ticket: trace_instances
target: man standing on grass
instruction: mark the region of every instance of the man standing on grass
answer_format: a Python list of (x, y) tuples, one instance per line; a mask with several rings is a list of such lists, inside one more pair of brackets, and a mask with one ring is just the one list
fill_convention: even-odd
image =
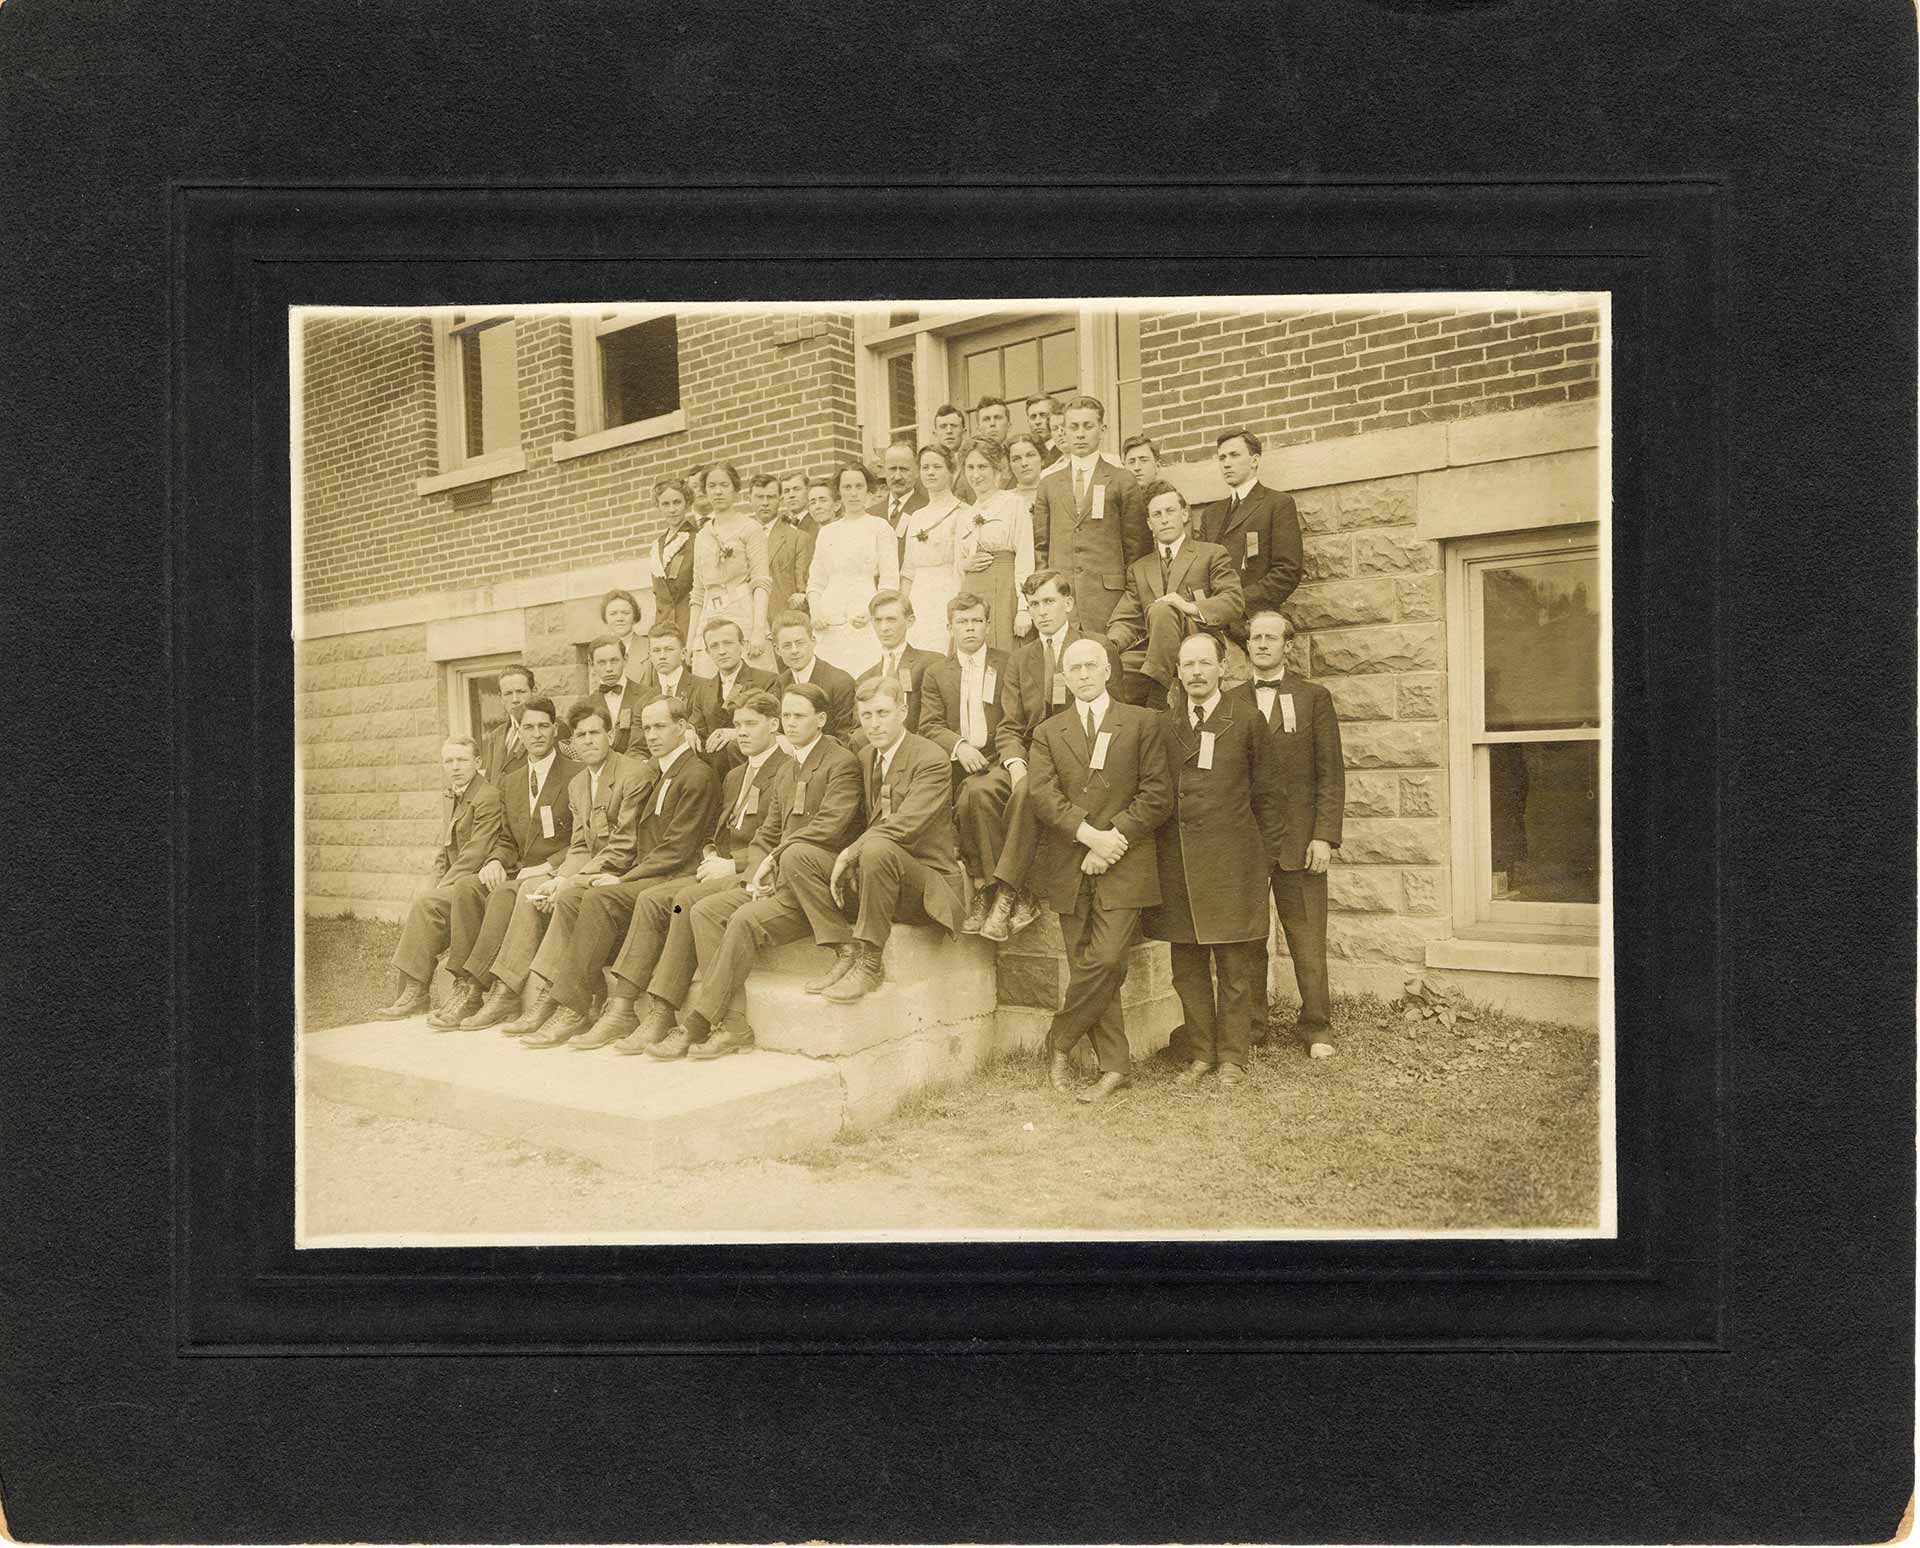
[[(1326, 957), (1329, 867), (1333, 851), (1341, 845), (1344, 805), (1344, 762), (1337, 716), (1327, 689), (1286, 669), (1286, 650), (1293, 623), (1276, 609), (1262, 607), (1249, 616), (1247, 650), (1254, 674), (1246, 687), (1267, 725), (1272, 754), (1271, 765), (1279, 800), (1279, 829), (1270, 878), (1274, 912), (1287, 941), (1301, 1003), (1296, 1032), (1313, 1059), (1332, 1057), (1335, 1051), (1329, 1035), (1330, 1003)], [(1263, 1040), (1266, 1021), (1266, 985), (1263, 971), (1255, 999), (1256, 1037)]]
[(1043, 834), (1030, 872), (1036, 891), (1059, 916), (1070, 972), (1065, 998), (1049, 1029), (1050, 1083), (1063, 1094), (1071, 1091), (1069, 1054), (1082, 1037), (1090, 1038), (1101, 1074), (1096, 1085), (1079, 1094), (1083, 1102), (1100, 1102), (1129, 1083), (1131, 1060), (1119, 998), (1141, 909), (1161, 901), (1155, 833), (1172, 812), (1173, 794), (1160, 715), (1115, 701), (1109, 694), (1110, 658), (1103, 643), (1084, 639), (1066, 647), (1064, 670), (1074, 703), (1038, 726), (1032, 740), (1029, 797)]
[(567, 790), (579, 767), (557, 750), (557, 715), (553, 701), (544, 695), (526, 698), (518, 718), (527, 760), (509, 773), (502, 788), (503, 822), (494, 850), (477, 874), (461, 878), (454, 886), (448, 964), (467, 988), (428, 1020), (436, 1030), (475, 1029), (512, 1017), (503, 1007), (508, 993), (498, 981), (482, 995), (495, 957), (507, 933), (522, 889), (530, 891), (551, 876), (571, 837)]
[(1164, 716), (1174, 791), (1174, 813), (1157, 840), (1161, 903), (1142, 920), (1145, 934), (1171, 942), (1172, 977), (1184, 1017), (1171, 1048), (1184, 1067), (1175, 1079), (1190, 1086), (1213, 1071), (1223, 1089), (1243, 1084), (1250, 1055), (1255, 998), (1266, 964), (1268, 869), (1280, 840), (1280, 805), (1266, 725), (1249, 691), (1221, 689), (1224, 651), (1216, 638), (1201, 633), (1184, 640), (1178, 654), (1179, 690)]

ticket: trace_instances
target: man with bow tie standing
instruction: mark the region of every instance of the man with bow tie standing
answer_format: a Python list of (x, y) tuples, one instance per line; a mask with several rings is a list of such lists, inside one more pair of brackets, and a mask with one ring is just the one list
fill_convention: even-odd
[(1182, 1004), (1183, 1021), (1171, 1049), (1184, 1066), (1176, 1080), (1189, 1086), (1212, 1072), (1223, 1089), (1243, 1084), (1250, 1055), (1255, 997), (1266, 963), (1268, 871), (1279, 842), (1279, 800), (1266, 728), (1249, 694), (1221, 689), (1225, 649), (1213, 635), (1193, 635), (1180, 645), (1178, 660), (1180, 691), (1166, 711), (1165, 722), (1174, 789), (1174, 815), (1158, 838), (1161, 903), (1142, 920), (1146, 934), (1170, 941), (1173, 984)]
[[(1330, 1008), (1326, 958), (1328, 894), (1327, 874), (1333, 852), (1341, 845), (1344, 804), (1344, 765), (1338, 721), (1327, 689), (1286, 669), (1286, 645), (1293, 632), (1292, 622), (1276, 609), (1260, 608), (1249, 617), (1247, 649), (1254, 676), (1241, 690), (1252, 696), (1267, 725), (1279, 805), (1279, 833), (1270, 880), (1275, 915), (1286, 938), (1300, 1000), (1297, 1034), (1313, 1059), (1331, 1057), (1335, 1052), (1328, 1033)], [(1256, 1036), (1266, 1022), (1264, 974), (1256, 1002)]]

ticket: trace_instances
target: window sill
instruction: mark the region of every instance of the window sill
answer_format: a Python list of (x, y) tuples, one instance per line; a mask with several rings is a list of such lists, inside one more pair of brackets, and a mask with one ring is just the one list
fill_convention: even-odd
[(688, 427), (685, 409), (593, 433), (570, 441), (564, 440), (553, 443), (551, 454), (556, 463), (635, 443), (685, 431)]
[(423, 496), (439, 493), (488, 481), (495, 478), (526, 471), (525, 453), (517, 448), (508, 452), (495, 453), (449, 472), (416, 480), (416, 494)]
[(1600, 971), (1599, 945), (1584, 941), (1541, 939), (1538, 935), (1530, 939), (1492, 938), (1454, 938), (1431, 941), (1425, 947), (1425, 965), (1431, 968), (1575, 978), (1598, 979)]

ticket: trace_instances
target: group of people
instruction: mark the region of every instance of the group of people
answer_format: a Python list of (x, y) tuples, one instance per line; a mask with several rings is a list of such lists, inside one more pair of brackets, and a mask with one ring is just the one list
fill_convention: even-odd
[(1182, 1082), (1240, 1083), (1265, 1013), (1269, 898), (1285, 933), (1300, 992), (1299, 1034), (1315, 1058), (1331, 1055), (1325, 958), (1328, 863), (1340, 841), (1344, 780), (1338, 725), (1326, 690), (1288, 669), (1286, 599), (1300, 576), (1301, 539), (1291, 499), (1257, 483), (1261, 443), (1250, 430), (1223, 431), (1215, 451), (1229, 494), (1197, 511), (1159, 472), (1152, 442), (1128, 442), (1125, 467), (1099, 453), (1105, 415), (1096, 399), (1029, 400), (1027, 435), (1007, 436), (1008, 405), (983, 399), (970, 441), (959, 409), (941, 408), (934, 443), (888, 447), (884, 494), (858, 462), (828, 480), (763, 475), (744, 482), (722, 463), (657, 491), (670, 526), (650, 555), (655, 614), (643, 638), (634, 596), (610, 592), (588, 657), (592, 689), (563, 714), (521, 666), (498, 675), (506, 716), (483, 740), (447, 740), (448, 813), (431, 883), (412, 906), (394, 962), (400, 983), (382, 1018), (419, 1015), (443, 954), (456, 990), (428, 1019), (436, 1030), (496, 1028), (527, 1046), (709, 1060), (752, 1046), (752, 1032), (728, 1014), (761, 952), (808, 938), (834, 953), (809, 990), (831, 1005), (858, 1001), (884, 982), (883, 947), (895, 925), (925, 925), (1002, 942), (1053, 910), (1069, 955), (1069, 985), (1049, 1032), (1051, 1083), (1072, 1091), (1071, 1050), (1088, 1038), (1100, 1073), (1078, 1096), (1097, 1102), (1128, 1083), (1130, 1060), (1119, 995), (1138, 935), (1168, 940), (1184, 1022), (1173, 1038)]

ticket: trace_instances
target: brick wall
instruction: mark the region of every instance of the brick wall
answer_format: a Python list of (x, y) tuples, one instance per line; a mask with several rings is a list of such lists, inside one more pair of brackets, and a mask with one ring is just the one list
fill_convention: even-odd
[(575, 437), (571, 327), (565, 317), (523, 317), (517, 331), (523, 473), (423, 498), (414, 484), (438, 469), (431, 325), (426, 319), (315, 318), (306, 325), (303, 553), (307, 611), (320, 612), (432, 591), (487, 585), (508, 577), (555, 572), (638, 557), (657, 532), (651, 492), (656, 480), (724, 456), (743, 471), (822, 471), (856, 454), (852, 320), (842, 313), (685, 317), (680, 326), (681, 390), (688, 431), (555, 463), (552, 444)]
[(1599, 380), (1598, 316), (1595, 312), (1442, 311), (1385, 313), (1354, 311), (1191, 312), (1143, 317), (1141, 331), (1142, 425), (1169, 458), (1185, 460), (1211, 455), (1214, 435), (1229, 425), (1247, 425), (1274, 447), (1595, 397)]

